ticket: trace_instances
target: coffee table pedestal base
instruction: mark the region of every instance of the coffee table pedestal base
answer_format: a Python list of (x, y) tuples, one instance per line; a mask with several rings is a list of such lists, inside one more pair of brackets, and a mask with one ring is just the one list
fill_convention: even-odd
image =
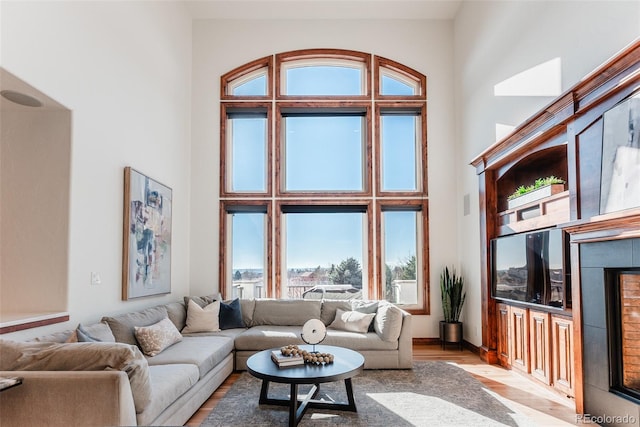
[(344, 381), (347, 395), (348, 403), (330, 402), (316, 399), (319, 392), (320, 384), (314, 384), (310, 391), (301, 399), (298, 398), (298, 384), (290, 384), (290, 399), (274, 399), (268, 397), (269, 381), (263, 379), (262, 384), (259, 401), (260, 404), (265, 404), (283, 406), (289, 406), (289, 426), (293, 427), (297, 426), (308, 408), (316, 408), (357, 412), (357, 410), (354, 398), (351, 378), (346, 378)]

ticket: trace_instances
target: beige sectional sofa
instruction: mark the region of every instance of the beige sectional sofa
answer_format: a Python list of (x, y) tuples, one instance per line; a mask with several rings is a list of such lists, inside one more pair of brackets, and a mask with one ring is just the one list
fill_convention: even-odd
[[(143, 355), (133, 329), (155, 324), (167, 317), (178, 331), (184, 330), (187, 319), (187, 306), (180, 301), (136, 312), (102, 318), (101, 322), (83, 327), (82, 331), (101, 342), (68, 343), (78, 331), (65, 331), (24, 342), (0, 340), (0, 376), (19, 376), (24, 378), (23, 384), (0, 394), (0, 426), (65, 425), (99, 426), (114, 425), (183, 425), (235, 369), (244, 370), (249, 356), (260, 350), (291, 344), (303, 344), (300, 335), (301, 326), (310, 318), (319, 318), (329, 327), (323, 344), (341, 346), (357, 350), (365, 356), (365, 369), (397, 369), (412, 368), (411, 315), (386, 302), (295, 300), (240, 300), (241, 320), (247, 327), (226, 329), (215, 332), (200, 332), (180, 335), (180, 340), (153, 356)], [(331, 327), (337, 313), (375, 313), (370, 330), (360, 333)]]

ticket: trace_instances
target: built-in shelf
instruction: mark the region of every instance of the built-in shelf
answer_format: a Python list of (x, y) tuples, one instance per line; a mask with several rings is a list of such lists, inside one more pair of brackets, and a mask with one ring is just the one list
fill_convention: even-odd
[(564, 191), (553, 195), (524, 204), (515, 208), (504, 211), (498, 213), (499, 220), (498, 235), (504, 235), (539, 229), (554, 226), (560, 223), (568, 222), (570, 219), (570, 200), (569, 191)]
[(0, 317), (0, 334), (3, 334), (52, 324), (64, 322), (69, 320), (69, 312), (51, 312), (49, 313), (3, 313)]
[[(606, 357), (592, 359), (604, 363), (586, 370), (584, 351), (594, 337), (585, 333), (590, 327), (583, 316), (599, 310), (592, 302), (605, 294), (593, 294), (593, 280), (584, 281), (582, 263), (582, 247), (593, 242), (640, 238), (640, 206), (604, 215), (600, 213), (603, 184), (608, 184), (602, 172), (604, 135), (615, 130), (605, 130), (605, 114), (619, 104), (638, 95), (640, 84), (640, 39), (637, 39), (515, 129), (512, 133), (494, 144), (473, 160), (479, 179), (481, 261), (482, 345), (479, 350), (481, 358), (490, 363), (499, 363), (528, 373), (566, 395), (575, 397), (576, 412), (596, 414), (615, 398), (586, 381), (583, 373), (607, 366)], [(572, 307), (550, 312), (542, 308), (521, 306), (491, 298), (492, 277), (491, 241), (499, 236), (536, 230), (555, 226), (568, 236), (568, 246), (565, 250), (565, 274), (570, 273)], [(547, 175), (565, 179), (567, 191), (540, 201), (509, 209), (508, 198), (522, 185), (526, 186)], [(621, 120), (617, 125), (621, 136), (627, 134), (630, 125)], [(532, 313), (536, 317), (529, 323), (524, 319)], [(529, 330), (538, 327), (538, 332), (531, 335)], [(528, 357), (539, 358), (530, 365)], [(582, 300), (590, 300), (589, 304), (582, 305)]]

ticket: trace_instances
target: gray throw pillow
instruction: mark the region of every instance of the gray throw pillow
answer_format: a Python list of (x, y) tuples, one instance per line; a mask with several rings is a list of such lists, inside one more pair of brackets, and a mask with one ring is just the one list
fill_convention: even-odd
[[(363, 313), (371, 313), (376, 314), (379, 305), (378, 301), (351, 300), (351, 310), (356, 311)], [(374, 332), (374, 324), (371, 322), (368, 332)]]
[(394, 305), (385, 301), (380, 303), (374, 322), (373, 321), (375, 331), (383, 341), (392, 342), (397, 341), (400, 335), (402, 327), (403, 318), (401, 310)]
[(148, 326), (158, 322), (164, 318), (168, 317), (167, 311), (165, 306), (156, 306), (140, 311), (109, 317), (103, 317), (102, 321), (105, 321), (109, 326), (114, 336), (116, 341), (133, 345), (138, 345), (134, 332), (134, 326)]
[(212, 295), (200, 296), (184, 296), (184, 303), (188, 310), (189, 301), (192, 300), (202, 308), (212, 303), (217, 300), (220, 300), (219, 295), (210, 294)]
[(80, 324), (79, 324), (75, 331), (77, 340), (79, 342), (100, 342), (101, 340), (94, 337)]
[(375, 316), (375, 314), (371, 313), (366, 314), (355, 311), (345, 311), (337, 308), (335, 320), (329, 325), (329, 328), (353, 332), (363, 333), (367, 333), (370, 324)]

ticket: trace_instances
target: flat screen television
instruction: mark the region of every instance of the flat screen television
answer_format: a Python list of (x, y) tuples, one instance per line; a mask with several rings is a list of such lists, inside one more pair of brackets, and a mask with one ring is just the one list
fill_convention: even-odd
[(570, 288), (568, 270), (564, 268), (570, 264), (566, 262), (567, 250), (567, 240), (562, 230), (558, 229), (548, 229), (532, 232), (522, 233), (495, 238), (491, 242), (492, 288), (492, 297), (502, 299), (558, 307), (570, 307)]

